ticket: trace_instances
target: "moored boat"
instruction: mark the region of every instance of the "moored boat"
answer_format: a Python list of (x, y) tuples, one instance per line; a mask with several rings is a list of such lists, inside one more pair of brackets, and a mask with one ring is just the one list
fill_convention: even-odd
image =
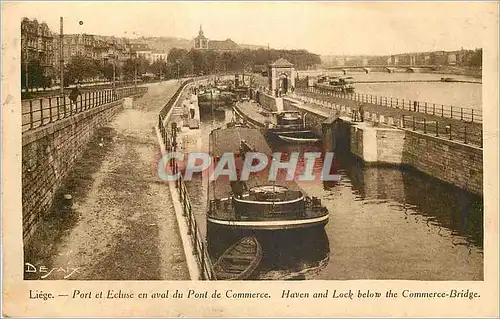
[(214, 266), (214, 271), (218, 280), (242, 280), (250, 278), (257, 268), (262, 258), (262, 249), (257, 239), (253, 237), (244, 237), (227, 249), (218, 259)]
[(299, 111), (292, 111), (270, 112), (264, 109), (254, 102), (241, 102), (236, 104), (233, 108), (236, 117), (240, 119), (251, 127), (260, 129), (265, 132), (270, 137), (275, 137), (287, 143), (316, 143), (321, 141), (321, 137), (316, 133), (306, 124), (304, 116)]
[(222, 93), (218, 90), (213, 88), (209, 88), (205, 90), (200, 90), (198, 93), (198, 105), (201, 113), (209, 113), (213, 111), (223, 111), (223, 108), (226, 103), (226, 99)]
[(297, 111), (283, 111), (275, 113), (275, 124), (269, 128), (268, 133), (272, 134), (284, 141), (290, 143), (316, 143), (322, 140), (306, 123), (305, 119), (301, 113)]
[[(238, 180), (230, 181), (227, 176), (222, 176), (209, 182), (208, 193), (209, 202), (207, 217), (208, 227), (216, 227), (231, 230), (247, 230), (260, 231), (287, 230), (323, 226), (328, 222), (329, 214), (327, 209), (321, 205), (321, 200), (317, 198), (311, 198), (292, 180), (278, 180), (270, 181), (269, 168), (273, 160), (269, 160), (267, 166), (257, 173), (250, 174), (246, 180), (240, 180), (241, 174), (237, 173)], [(239, 126), (216, 128), (210, 135), (210, 142), (209, 149), (215, 165), (217, 165), (220, 159), (228, 153), (237, 154), (238, 163), (235, 163), (235, 170), (243, 166), (244, 159), (247, 153), (261, 153), (271, 157), (271, 150), (265, 138), (259, 129)]]
[(291, 143), (303, 144), (304, 143), (316, 143), (320, 141), (321, 139), (315, 134), (311, 132), (306, 131), (301, 133), (293, 132), (287, 132), (276, 134), (280, 139), (286, 142)]

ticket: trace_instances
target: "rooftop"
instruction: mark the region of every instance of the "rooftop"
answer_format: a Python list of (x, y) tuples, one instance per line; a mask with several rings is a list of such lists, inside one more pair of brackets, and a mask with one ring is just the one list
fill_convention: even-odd
[(278, 67), (290, 67), (294, 65), (287, 60), (283, 58), (281, 58), (275, 61), (275, 62), (271, 64), (271, 66)]

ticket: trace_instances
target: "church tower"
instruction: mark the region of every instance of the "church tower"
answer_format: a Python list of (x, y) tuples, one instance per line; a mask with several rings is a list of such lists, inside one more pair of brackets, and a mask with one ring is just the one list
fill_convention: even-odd
[(194, 48), (196, 49), (205, 50), (203, 49), (208, 49), (208, 40), (204, 35), (202, 28), (202, 25), (200, 25), (200, 27), (198, 35), (195, 39)]

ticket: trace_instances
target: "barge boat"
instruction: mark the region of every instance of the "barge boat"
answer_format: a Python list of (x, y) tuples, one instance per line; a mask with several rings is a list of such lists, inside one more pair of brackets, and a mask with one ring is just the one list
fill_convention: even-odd
[[(208, 193), (208, 200), (207, 227), (215, 227), (219, 229), (237, 230), (267, 231), (301, 229), (315, 227), (323, 227), (327, 224), (329, 216), (328, 210), (322, 206), (320, 198), (310, 197), (292, 180), (269, 181), (269, 165), (258, 173), (252, 173), (245, 182), (239, 179), (231, 182), (227, 176), (221, 176), (209, 182)], [(235, 161), (235, 167), (237, 171), (241, 170), (246, 152), (258, 152), (272, 156), (270, 147), (260, 129), (233, 125), (216, 129), (211, 132), (209, 150), (215, 165), (224, 154), (229, 153), (237, 154)]]

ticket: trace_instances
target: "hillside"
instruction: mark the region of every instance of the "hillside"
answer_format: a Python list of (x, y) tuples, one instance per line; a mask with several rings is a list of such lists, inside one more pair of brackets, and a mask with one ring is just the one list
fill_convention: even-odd
[[(169, 37), (141, 37), (136, 40), (146, 43), (151, 49), (156, 51), (168, 53), (172, 48), (180, 48), (184, 49), (189, 50), (194, 46), (194, 41), (183, 38)], [(256, 50), (261, 48), (265, 49), (268, 47), (262, 45), (242, 44), (238, 44), (241, 48), (246, 49)]]
[(143, 42), (148, 44), (151, 49), (156, 51), (168, 53), (172, 48), (181, 48), (189, 50), (193, 47), (193, 41), (188, 39), (171, 37), (144, 37), (138, 39)]

